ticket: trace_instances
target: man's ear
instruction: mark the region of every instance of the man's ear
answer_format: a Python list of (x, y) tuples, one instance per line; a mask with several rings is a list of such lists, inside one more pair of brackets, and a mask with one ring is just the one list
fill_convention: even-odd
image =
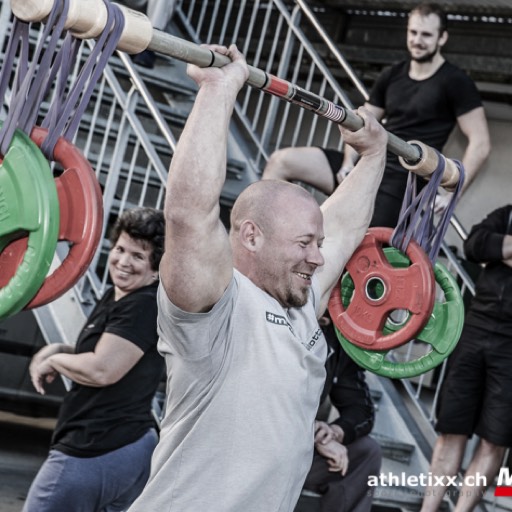
[(257, 225), (257, 224), (250, 220), (244, 220), (241, 225), (239, 232), (240, 242), (248, 251), (255, 252), (260, 247), (263, 241), (263, 234)]
[(444, 30), (439, 39), (438, 42), (439, 47), (443, 47), (446, 43), (448, 39), (449, 35), (447, 30)]

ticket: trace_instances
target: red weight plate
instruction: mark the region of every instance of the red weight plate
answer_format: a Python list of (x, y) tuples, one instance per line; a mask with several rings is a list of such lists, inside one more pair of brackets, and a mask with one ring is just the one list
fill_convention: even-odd
[[(415, 337), (423, 328), (429, 320), (435, 301), (435, 279), (431, 262), (421, 247), (413, 240), (407, 247), (406, 254), (411, 263), (408, 267), (402, 268), (393, 267), (388, 261), (383, 250), (383, 245), (389, 244), (393, 230), (389, 228), (371, 228), (345, 267), (354, 283), (354, 291), (349, 304), (345, 309), (342, 300), (340, 283), (334, 288), (329, 301), (329, 309), (333, 322), (342, 334), (352, 343), (360, 347), (371, 350), (387, 350), (403, 345)], [(384, 325), (394, 310), (406, 310), (409, 314), (409, 319), (402, 328), (390, 334), (383, 334)]]
[[(68, 253), (60, 265), (47, 277), (35, 297), (29, 302), (25, 309), (30, 309), (44, 305), (58, 298), (76, 284), (86, 271), (92, 260), (102, 235), (103, 215), (103, 200), (101, 190), (93, 169), (88, 161), (77, 147), (63, 137), (59, 138), (54, 150), (54, 157), (64, 170), (63, 174), (56, 179), (56, 183), (60, 208), (60, 218), (59, 241), (68, 241), (71, 245)], [(47, 130), (36, 126), (31, 133), (32, 140), (40, 147), (47, 135)]]

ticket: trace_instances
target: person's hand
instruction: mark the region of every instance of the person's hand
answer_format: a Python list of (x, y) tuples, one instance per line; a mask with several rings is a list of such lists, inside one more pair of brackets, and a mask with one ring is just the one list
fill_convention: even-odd
[(338, 183), (341, 183), (348, 175), (352, 170), (355, 167), (353, 166), (346, 165), (341, 167), (341, 169), (337, 172), (336, 177)]
[(43, 360), (36, 362), (32, 361), (29, 367), (29, 371), (32, 383), (37, 392), (43, 395), (45, 394), (44, 384), (53, 382), (53, 381), (57, 375), (57, 373), (51, 365), (50, 362), (50, 357)]
[(436, 196), (434, 210), (435, 214), (441, 215), (445, 211), (453, 197), (453, 193), (448, 193), (448, 192), (444, 194), (437, 194)]
[(359, 130), (352, 131), (339, 124), (340, 133), (346, 143), (350, 145), (362, 157), (385, 153), (387, 149), (388, 133), (372, 113), (367, 109), (363, 107), (359, 107), (356, 112), (362, 119), (364, 124)]
[(208, 67), (202, 68), (192, 64), (187, 65), (187, 74), (201, 87), (206, 84), (218, 83), (227, 90), (233, 91), (236, 94), (248, 79), (249, 71), (245, 58), (233, 43), (229, 48), (221, 45), (202, 45), (202, 47), (226, 56), (230, 58), (232, 62), (220, 67)]
[(335, 424), (329, 424), (325, 422), (319, 421), (315, 421), (315, 443), (325, 444), (332, 440), (334, 440), (339, 443), (343, 443), (344, 435), (344, 431), (339, 425)]
[(335, 434), (330, 425), (325, 422), (321, 421), (315, 421), (315, 439), (314, 437), (315, 444), (326, 444), (335, 438)]
[(333, 440), (332, 440), (325, 444), (315, 444), (315, 447), (319, 454), (325, 458), (330, 472), (340, 472), (341, 476), (345, 476), (348, 470), (349, 464), (348, 453), (346, 447), (339, 443)]
[(512, 257), (510, 258), (509, 258), (502, 260), (504, 264), (512, 268)]
[(29, 366), (29, 372), (32, 383), (37, 392), (43, 395), (45, 395), (44, 384), (53, 382), (53, 381), (57, 375), (57, 373), (50, 364), (49, 359), (54, 354), (64, 351), (64, 347), (60, 344), (50, 344), (39, 350), (33, 357)]
[(345, 433), (342, 427), (335, 423), (333, 423), (330, 425), (334, 438), (338, 443), (343, 444), (344, 438)]

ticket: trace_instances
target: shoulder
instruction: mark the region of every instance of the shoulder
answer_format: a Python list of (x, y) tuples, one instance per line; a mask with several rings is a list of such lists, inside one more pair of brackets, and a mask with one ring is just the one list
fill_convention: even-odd
[[(156, 295), (158, 287), (158, 281), (157, 281), (149, 285), (145, 286), (144, 286), (134, 291), (133, 293), (135, 296), (146, 297), (156, 297)], [(130, 293), (128, 296), (131, 295)]]
[(446, 74), (459, 75), (468, 76), (466, 72), (461, 68), (458, 66), (447, 60), (446, 59), (439, 69), (439, 71)]
[(140, 316), (152, 317), (156, 315), (157, 305), (156, 297), (157, 297), (158, 282), (150, 285), (142, 287), (133, 291), (120, 299), (114, 302), (112, 308), (112, 313), (124, 316)]
[(190, 323), (210, 322), (211, 318), (219, 315), (229, 309), (237, 296), (241, 283), (251, 282), (235, 269), (231, 280), (221, 297), (213, 306), (209, 311), (201, 312), (191, 312), (187, 311), (174, 304), (168, 296), (163, 285), (158, 287), (157, 296), (157, 300), (159, 315), (163, 318), (170, 319), (172, 324), (181, 323), (185, 324)]
[(384, 67), (380, 74), (377, 81), (384, 82), (388, 81), (393, 78), (399, 78), (404, 76), (408, 76), (409, 62), (410, 61), (404, 60)]
[(389, 67), (390, 70), (396, 73), (404, 73), (408, 74), (411, 62), (409, 59), (405, 59), (396, 63), (395, 63)]
[(465, 251), (480, 251), (484, 249), (481, 245), (487, 245), (489, 236), (494, 233), (496, 234), (505, 235), (509, 229), (509, 223), (512, 222), (512, 205), (505, 205), (490, 212), (479, 222), (473, 225), (464, 244)]
[(158, 312), (156, 296), (158, 286), (155, 282), (154, 284), (137, 289), (113, 303), (108, 312), (104, 328), (104, 332), (119, 336), (131, 342), (143, 350), (144, 352), (156, 344), (158, 338), (157, 333), (157, 318)]
[(124, 297), (119, 302), (125, 301), (126, 303), (131, 302), (149, 302), (154, 301), (156, 304), (156, 299), (158, 287), (158, 282), (150, 285), (142, 287), (130, 293)]
[(455, 114), (458, 117), (482, 106), (482, 101), (476, 85), (470, 76), (463, 70), (447, 61), (445, 62), (434, 76), (437, 80), (438, 86), (442, 89), (453, 106)]
[(451, 81), (455, 81), (457, 83), (463, 83), (472, 87), (477, 88), (473, 81), (471, 77), (464, 70), (448, 61), (445, 61), (438, 71), (439, 76)]

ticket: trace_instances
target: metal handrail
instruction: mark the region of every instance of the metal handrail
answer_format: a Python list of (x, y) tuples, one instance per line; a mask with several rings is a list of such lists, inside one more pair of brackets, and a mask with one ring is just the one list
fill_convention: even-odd
[[(175, 17), (187, 34), (187, 38), (196, 43), (216, 43), (225, 44), (236, 41), (251, 63), (265, 71), (313, 92), (322, 91), (324, 97), (349, 109), (352, 107), (349, 99), (332, 74), (328, 67), (300, 28), (301, 10), (295, 5), (291, 7), (281, 0), (273, 0), (264, 3), (256, 0), (249, 5), (248, 1), (238, 2), (228, 1), (222, 14), (213, 9), (206, 14), (213, 2), (185, 0), (177, 5)], [(255, 146), (251, 157), (260, 173), (270, 154), (281, 147), (309, 144), (342, 148), (342, 143), (331, 121), (313, 120), (315, 116), (309, 112), (298, 112), (287, 103), (272, 97), (265, 97), (257, 90), (248, 88), (240, 94), (234, 113), (245, 127), (250, 127), (249, 139)], [(239, 34), (240, 18), (252, 18), (244, 34)], [(292, 122), (302, 128), (300, 134), (288, 133), (286, 128)], [(266, 37), (266, 53), (261, 50)], [(261, 26), (255, 27), (256, 18), (261, 22)], [(308, 77), (313, 90), (308, 87)], [(311, 84), (311, 77), (315, 77), (315, 82)], [(262, 66), (263, 54), (265, 58)]]
[(305, 15), (308, 20), (315, 29), (341, 67), (346, 73), (353, 84), (359, 92), (366, 102), (369, 98), (368, 91), (346, 59), (345, 58), (323, 28), (314, 14), (311, 8), (302, 0), (295, 0), (297, 4)]

